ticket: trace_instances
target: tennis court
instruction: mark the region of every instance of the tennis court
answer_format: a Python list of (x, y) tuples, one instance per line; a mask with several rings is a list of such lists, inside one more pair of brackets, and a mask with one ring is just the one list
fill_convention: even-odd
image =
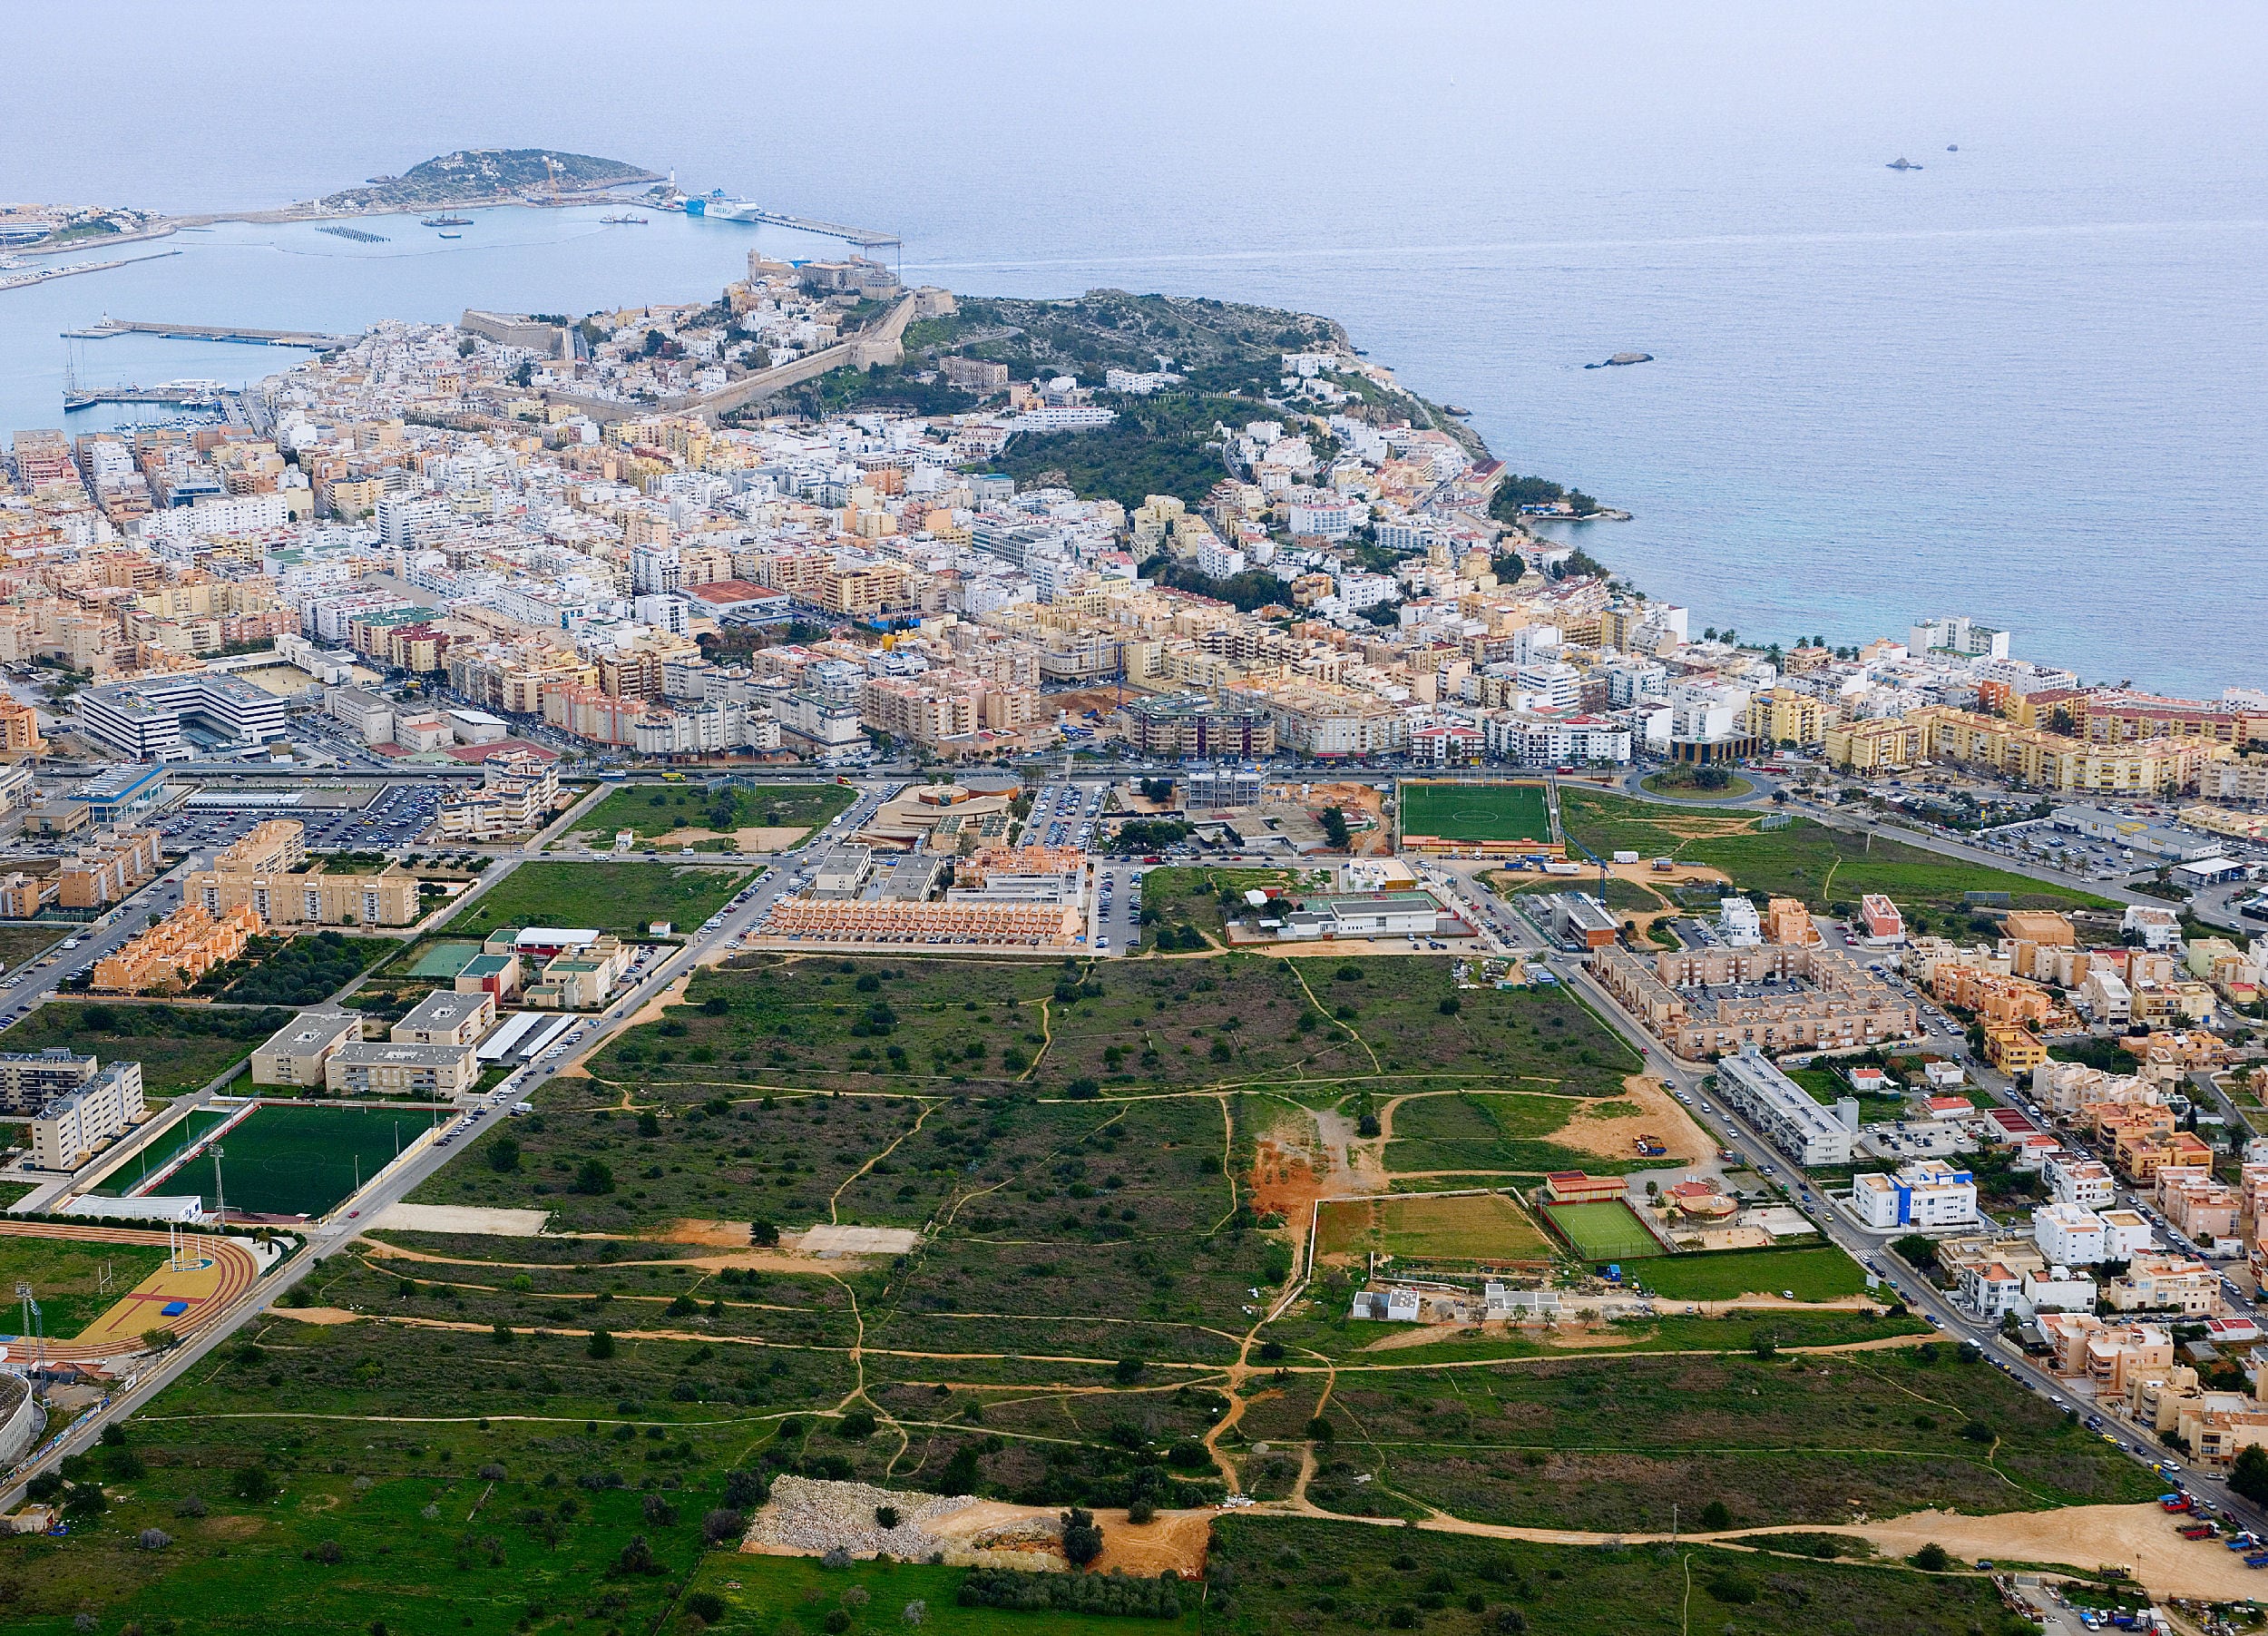
[(1665, 1246), (1645, 1226), (1627, 1202), (1618, 1200), (1610, 1201), (1543, 1205), (1544, 1211), (1579, 1256), (1588, 1260), (1617, 1262), (1667, 1254)]
[(1549, 842), (1550, 833), (1544, 788), (1539, 784), (1406, 781), (1400, 786), (1400, 824), (1403, 836), (1426, 836), (1444, 840)]
[(412, 977), (435, 979), (452, 978), (481, 952), (481, 945), (470, 942), (443, 941), (425, 949), (406, 975)]

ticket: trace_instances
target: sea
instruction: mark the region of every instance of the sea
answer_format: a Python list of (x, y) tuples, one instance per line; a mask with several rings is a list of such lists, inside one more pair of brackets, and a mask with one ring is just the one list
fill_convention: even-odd
[[(1329, 315), (1415, 391), (1461, 407), (1498, 456), (1633, 514), (1553, 530), (1705, 627), (1762, 642), (1899, 640), (1918, 616), (1961, 612), (2011, 632), (2015, 654), (2167, 692), (2268, 686), (2268, 14), (2256, 7), (1631, 5), (872, 5), (851, 23), (826, 9), (685, 3), (664, 29), (621, 43), (619, 11), (565, 1), (463, 9), (404, 0), (375, 34), (347, 11), (230, 1), (164, 11), (99, 0), (17, 20), (26, 59), (63, 63), (103, 28), (102, 86), (69, 72), (25, 78), (0, 115), (1, 193), (182, 211), (265, 208), (343, 188), (459, 146), (552, 146), (623, 159), (777, 209), (899, 234), (903, 276), (969, 293), (1059, 296), (1102, 286), (1277, 304)], [(385, 317), (447, 321), (465, 307), (561, 311), (712, 297), (755, 248), (790, 258), (842, 254), (838, 240), (649, 211), (647, 226), (609, 227), (583, 208), (480, 210), (457, 241), (402, 218), (357, 220), (375, 245), (289, 226), (234, 223), (84, 255), (133, 264), (0, 293), (0, 429), (60, 425), (63, 385), (259, 377), (294, 356), (252, 346), (64, 337), (103, 317), (353, 330)], [(1626, 350), (1652, 362), (1587, 368)]]

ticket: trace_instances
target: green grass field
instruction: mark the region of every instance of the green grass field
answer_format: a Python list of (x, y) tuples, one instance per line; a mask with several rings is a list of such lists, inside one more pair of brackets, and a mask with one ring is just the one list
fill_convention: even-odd
[[(220, 1171), (230, 1206), (265, 1214), (318, 1216), (327, 1212), (392, 1160), (433, 1122), (431, 1113), (419, 1109), (368, 1109), (309, 1106), (263, 1106), (222, 1138)], [(210, 1187), (211, 1160), (202, 1153), (190, 1161), (181, 1174), (200, 1188)]]
[(1400, 825), (1403, 835), (1432, 836), (1442, 839), (1480, 841), (1549, 840), (1549, 827), (1544, 788), (1539, 784), (1403, 781), (1398, 787)]
[(0, 1034), (0, 1051), (34, 1052), (58, 1045), (93, 1053), (105, 1063), (120, 1058), (141, 1061), (146, 1095), (166, 1097), (200, 1089), (231, 1065), (244, 1061), (255, 1045), (288, 1022), (292, 1014), (282, 1009), (129, 1003), (50, 1001)]
[(1619, 1201), (1541, 1206), (1584, 1259), (1598, 1261), (1623, 1261), (1650, 1257), (1664, 1258), (1667, 1252), (1626, 1203)]
[(1728, 1299), (1745, 1294), (1775, 1295), (1788, 1289), (1801, 1301), (1824, 1301), (1864, 1292), (1864, 1273), (1850, 1258), (1831, 1245), (1809, 1248), (1691, 1253), (1656, 1259), (1646, 1268), (1643, 1279), (1648, 1288), (1667, 1298), (1694, 1301)]
[(668, 921), (682, 928), (696, 926), (724, 903), (755, 874), (749, 866), (663, 862), (582, 863), (544, 861), (524, 864), (453, 918), (446, 928), (455, 937), (480, 938), (501, 927), (551, 926), (593, 927), (622, 936), (644, 938), (649, 922)]
[[(163, 1247), (99, 1244), (26, 1237), (12, 1233), (0, 1238), (0, 1330), (14, 1332), (24, 1321), (21, 1303), (14, 1294), (20, 1283), (29, 1284), (42, 1309), (44, 1333), (52, 1340), (68, 1341), (116, 1304), (120, 1298), (166, 1261)], [(106, 1269), (110, 1285), (106, 1293), (100, 1288)]]
[(699, 785), (634, 785), (614, 790), (573, 823), (576, 831), (597, 831), (606, 840), (625, 828), (645, 840), (689, 828), (726, 834), (743, 827), (816, 828), (855, 804), (856, 791), (848, 787), (830, 783), (796, 786), (733, 784), (713, 790)]
[(1886, 839), (1834, 829), (1799, 816), (1780, 830), (1757, 829), (1757, 818), (1742, 814), (1682, 811), (1605, 792), (1562, 789), (1561, 815), (1568, 832), (1602, 856), (1626, 848), (1722, 869), (1745, 892), (1800, 897), (1819, 910), (1837, 902), (1854, 906), (1864, 892), (1885, 893), (1912, 917), (1964, 914), (1960, 899), (1969, 891), (2008, 891), (2012, 907), (2109, 909), (2107, 901), (2081, 891)]
[(75, 934), (70, 927), (20, 924), (0, 926), (0, 961), (7, 971), (13, 971), (26, 961), (34, 958), (58, 941)]
[(1402, 1259), (1547, 1259), (1552, 1253), (1551, 1243), (1514, 1199), (1494, 1193), (1445, 1198), (1388, 1198), (1372, 1200), (1334, 1200), (1322, 1207), (1318, 1249), (1325, 1255), (1377, 1249)]

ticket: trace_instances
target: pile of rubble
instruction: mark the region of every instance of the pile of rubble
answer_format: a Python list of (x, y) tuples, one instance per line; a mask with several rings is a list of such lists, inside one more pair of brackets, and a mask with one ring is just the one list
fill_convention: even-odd
[[(886, 1490), (861, 1483), (816, 1480), (785, 1474), (773, 1482), (770, 1500), (760, 1511), (745, 1543), (753, 1550), (820, 1555), (837, 1549), (860, 1559), (885, 1553), (901, 1560), (924, 1561), (938, 1553), (960, 1553), (967, 1540), (931, 1533), (924, 1523), (978, 1504), (973, 1495), (943, 1496)], [(896, 1526), (885, 1529), (875, 1514), (883, 1507), (896, 1509)]]

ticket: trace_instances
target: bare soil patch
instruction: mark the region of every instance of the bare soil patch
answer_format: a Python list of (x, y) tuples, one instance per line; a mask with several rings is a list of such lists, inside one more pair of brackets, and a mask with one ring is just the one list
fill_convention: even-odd
[(1691, 1164), (1704, 1161), (1714, 1156), (1715, 1144), (1657, 1081), (1637, 1074), (1624, 1080), (1624, 1095), (1615, 1101), (1637, 1103), (1638, 1112), (1598, 1117), (1587, 1106), (1550, 1136), (1552, 1140), (1577, 1150), (1627, 1162), (1638, 1157), (1636, 1138), (1641, 1134), (1655, 1136), (1673, 1158)]
[(2218, 1542), (2185, 1542), (2172, 1532), (2166, 1514), (2150, 1503), (2141, 1504), (2078, 1506), (2048, 1511), (1973, 1515), (1923, 1512), (1879, 1522), (1811, 1530), (1863, 1536), (1883, 1552), (1905, 1555), (1933, 1541), (1963, 1561), (2011, 1559), (2028, 1562), (2065, 1563), (2089, 1572), (2104, 1564), (2129, 1566), (2155, 1596), (2184, 1596), (2219, 1600), (2247, 1600), (2260, 1593), (2260, 1576)]

